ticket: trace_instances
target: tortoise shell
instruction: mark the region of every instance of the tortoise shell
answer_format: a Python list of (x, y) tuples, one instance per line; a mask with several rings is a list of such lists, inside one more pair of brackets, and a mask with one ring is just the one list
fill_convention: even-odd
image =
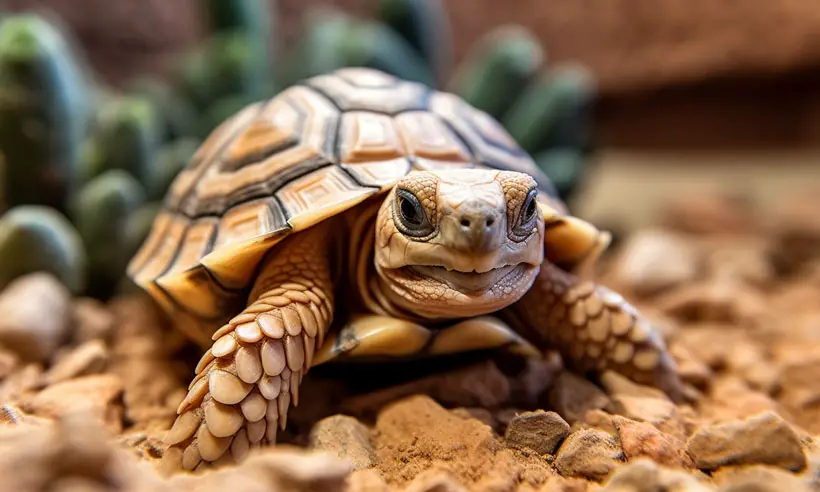
[[(128, 275), (169, 311), (183, 312), (199, 323), (216, 324), (237, 313), (254, 278), (256, 267), (268, 250), (284, 237), (351, 208), (377, 194), (383, 193), (411, 170), (432, 170), (452, 167), (469, 168), (481, 167), (529, 173), (541, 187), (540, 201), (558, 212), (566, 211), (550, 181), (496, 120), (452, 94), (432, 90), (419, 83), (404, 81), (372, 69), (348, 68), (304, 80), (269, 100), (248, 105), (214, 130), (174, 181), (147, 238), (127, 268)], [(205, 346), (211, 342), (197, 329), (181, 327)]]

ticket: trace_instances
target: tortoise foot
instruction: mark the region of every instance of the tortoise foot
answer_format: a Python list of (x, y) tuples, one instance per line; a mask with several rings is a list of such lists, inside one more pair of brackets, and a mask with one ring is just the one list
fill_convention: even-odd
[(290, 304), (276, 309), (265, 303), (264, 297), (215, 333), (213, 346), (204, 354), (197, 367), (187, 395), (178, 407), (178, 416), (165, 440), (168, 449), (163, 458), (166, 468), (193, 471), (206, 466), (241, 461), (251, 448), (275, 444), (278, 430), (286, 428), (288, 409), (299, 404), (299, 386), (312, 360), (317, 334), (317, 321), (310, 310)]

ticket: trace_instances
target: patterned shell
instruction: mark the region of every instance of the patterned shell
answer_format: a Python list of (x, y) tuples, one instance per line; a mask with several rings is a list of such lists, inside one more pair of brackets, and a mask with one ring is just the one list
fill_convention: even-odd
[(255, 268), (266, 252), (286, 235), (308, 227), (389, 189), (396, 181), (414, 169), (428, 169), (485, 167), (525, 172), (533, 176), (542, 188), (541, 199), (557, 210), (565, 210), (549, 180), (497, 121), (451, 94), (432, 90), (421, 84), (400, 80), (374, 69), (348, 68), (317, 76), (289, 88), (268, 101), (251, 104), (216, 128), (174, 181), (148, 237), (128, 267), (128, 275), (167, 308), (186, 311), (202, 321), (221, 319), (228, 308), (224, 301), (243, 291), (252, 283)]

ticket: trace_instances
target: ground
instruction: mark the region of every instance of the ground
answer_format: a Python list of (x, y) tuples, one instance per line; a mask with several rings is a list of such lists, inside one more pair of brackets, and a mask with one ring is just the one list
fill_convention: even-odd
[(0, 400), (0, 476), (5, 490), (114, 491), (246, 490), (405, 491), (501, 491), (820, 490), (820, 225), (809, 198), (793, 197), (793, 206), (765, 216), (728, 197), (703, 195), (670, 205), (660, 225), (639, 228), (621, 239), (602, 263), (598, 278), (636, 303), (662, 331), (686, 381), (689, 403), (675, 405), (659, 392), (608, 373), (594, 382), (564, 369), (557, 353), (526, 362), (496, 355), (458, 363), (458, 367), (415, 366), (425, 374), (399, 370), (374, 382), (373, 371), (337, 374), (315, 370), (304, 382), (300, 405), (292, 411), (281, 445), (254, 453), (239, 466), (163, 479), (161, 439), (171, 424), (199, 354), (165, 322), (145, 297), (133, 293), (102, 303), (88, 299), (73, 299), (47, 275), (23, 277), (0, 294)]

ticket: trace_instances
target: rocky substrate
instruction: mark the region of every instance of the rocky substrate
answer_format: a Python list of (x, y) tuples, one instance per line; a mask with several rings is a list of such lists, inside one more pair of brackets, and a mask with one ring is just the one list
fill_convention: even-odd
[(815, 217), (808, 198), (765, 218), (737, 200), (714, 196), (671, 206), (662, 225), (627, 236), (602, 264), (601, 280), (634, 301), (664, 333), (687, 384), (689, 403), (676, 405), (657, 391), (608, 373), (594, 382), (564, 369), (559, 355), (548, 352), (542, 360), (523, 361), (493, 356), (417, 373), (400, 370), (372, 381), (373, 372), (314, 371), (304, 382), (300, 407), (294, 409), (278, 446), (253, 452), (242, 464), (195, 474), (168, 475), (161, 465), (162, 438), (170, 426), (199, 354), (164, 320), (144, 296), (127, 294), (105, 303), (74, 298), (48, 274), (21, 276), (0, 295), (0, 489), (12, 491), (361, 491), (710, 491), (820, 491), (820, 262), (820, 218)]

